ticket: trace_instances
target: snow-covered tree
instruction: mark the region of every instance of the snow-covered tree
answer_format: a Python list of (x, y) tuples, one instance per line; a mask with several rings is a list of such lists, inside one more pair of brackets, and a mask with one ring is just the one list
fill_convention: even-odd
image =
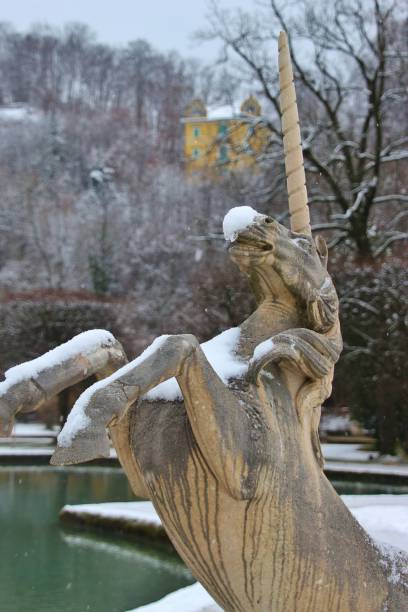
[(278, 32), (285, 29), (289, 38), (297, 88), (310, 200), (314, 210), (315, 229), (329, 233), (332, 245), (345, 243), (355, 249), (361, 258), (374, 258), (380, 256), (391, 246), (408, 237), (405, 214), (401, 214), (408, 197), (397, 176), (408, 175), (408, 128), (406, 111), (408, 96), (407, 55), (407, 8), (405, 3), (388, 0), (336, 0), (330, 3), (304, 0), (293, 5), (276, 0), (259, 5), (254, 12), (223, 10), (215, 0), (211, 4), (208, 30), (199, 34), (201, 38), (222, 41), (221, 61), (228, 64), (233, 73), (239, 72), (241, 80), (248, 89), (255, 90), (269, 106), (263, 124), (270, 130), (271, 142), (266, 154), (271, 161), (282, 158), (280, 147), (281, 140), (278, 77), (276, 61)]

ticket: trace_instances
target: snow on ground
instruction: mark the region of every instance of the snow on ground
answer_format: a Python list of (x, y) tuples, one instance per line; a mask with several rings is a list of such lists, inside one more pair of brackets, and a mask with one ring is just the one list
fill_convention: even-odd
[(402, 549), (408, 552), (408, 495), (385, 495), (341, 495), (342, 499), (362, 526), (371, 534), (373, 538), (379, 541)]
[(111, 502), (109, 503), (86, 504), (74, 505), (65, 505), (62, 511), (75, 514), (75, 513), (88, 514), (94, 516), (112, 518), (121, 518), (127, 521), (134, 521), (138, 523), (147, 524), (154, 526), (161, 526), (161, 521), (150, 502)]
[(2, 443), (0, 446), (0, 457), (4, 456), (8, 457), (23, 456), (51, 456), (54, 450), (53, 447), (47, 446), (37, 446), (33, 447), (25, 446), (20, 447), (19, 445), (7, 444)]
[[(408, 495), (342, 495), (342, 499), (365, 530), (381, 545), (391, 545), (408, 552)], [(124, 502), (122, 503), (112, 503), (65, 506), (63, 510), (75, 514), (90, 514), (94, 516), (112, 518), (122, 518), (126, 521), (151, 525), (157, 528), (160, 523), (159, 518), (150, 502)], [(220, 610), (202, 586), (197, 584), (170, 594), (160, 601), (138, 608), (139, 611), (154, 612), (215, 612)]]
[(342, 432), (350, 430), (351, 420), (349, 416), (336, 415), (329, 414), (322, 415), (319, 427), (322, 431)]
[(0, 457), (11, 456), (50, 456), (53, 452), (53, 448), (52, 443), (55, 439), (57, 434), (56, 430), (50, 429), (41, 423), (15, 423), (13, 431), (13, 435), (9, 437), (0, 439)]
[(364, 463), (332, 461), (325, 461), (324, 465), (324, 469), (331, 472), (346, 472), (356, 474), (370, 474), (403, 476), (408, 477), (408, 464), (393, 465), (389, 465), (372, 462), (370, 463)]
[(363, 462), (378, 458), (378, 452), (362, 449), (362, 444), (347, 444), (323, 443), (322, 446), (323, 454), (326, 460)]
[(158, 612), (222, 612), (222, 610), (214, 601), (205, 589), (198, 582), (188, 587), (181, 589), (169, 594), (158, 601), (151, 604), (148, 604), (128, 612)]
[(48, 428), (42, 423), (35, 422), (37, 423), (15, 423), (13, 430), (13, 437), (21, 437), (28, 438), (26, 437), (39, 438), (47, 437), (54, 438), (57, 434), (57, 429), (52, 429)]
[[(0, 442), (0, 457), (18, 457), (22, 456), (26, 457), (51, 456), (54, 451), (54, 446), (35, 445), (31, 446), (26, 444), (23, 445), (19, 444), (10, 443), (11, 438), (5, 439), (7, 443)], [(110, 459), (117, 459), (117, 454), (115, 449), (111, 448), (110, 451)], [(89, 470), (89, 467), (85, 468)]]
[(324, 468), (329, 471), (348, 472), (353, 473), (387, 475), (408, 476), (408, 464), (400, 463), (398, 457), (381, 457), (377, 451), (368, 450), (362, 444), (346, 444), (324, 443), (322, 449), (325, 460)]

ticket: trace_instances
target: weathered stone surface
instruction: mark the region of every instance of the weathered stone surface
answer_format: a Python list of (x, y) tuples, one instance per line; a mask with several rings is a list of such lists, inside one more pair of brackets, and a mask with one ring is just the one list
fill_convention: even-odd
[[(238, 355), (248, 362), (258, 344), (272, 337), (274, 346), (257, 362), (250, 362), (246, 379), (231, 381), (227, 389), (207, 364), (197, 343), (190, 341), (190, 354), (182, 356), (182, 367), (177, 356), (178, 339), (173, 341), (174, 367), (169, 354), (163, 358), (170, 374), (176, 374), (185, 402), (141, 401), (132, 407), (121, 422), (111, 429), (117, 452), (136, 493), (148, 493), (174, 545), (199, 580), (226, 611), (366, 611), (399, 610), (407, 593), (402, 585), (390, 584), (381, 554), (349, 512), (322, 472), (320, 447), (317, 432), (321, 403), (329, 396), (334, 364), (341, 350), (336, 294), (312, 238), (296, 236), (268, 217), (241, 233), (230, 249), (231, 256), (249, 278), (259, 302), (257, 310), (242, 325)], [(144, 384), (137, 378), (143, 392), (155, 373), (148, 372)]]

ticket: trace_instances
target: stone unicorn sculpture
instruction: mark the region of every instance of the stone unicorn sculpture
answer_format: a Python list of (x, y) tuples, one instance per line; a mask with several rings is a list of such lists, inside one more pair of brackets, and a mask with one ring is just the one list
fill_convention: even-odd
[(280, 51), (283, 126), (291, 221), (291, 230), (247, 207), (232, 210), (225, 218), (224, 231), (230, 242), (229, 254), (248, 279), (257, 299), (257, 310), (239, 326), (200, 346), (196, 337), (186, 334), (160, 337), (137, 359), (128, 363), (120, 344), (107, 332), (92, 331), (81, 335), (46, 355), (10, 370), (0, 388), (0, 422), (3, 434), (8, 434), (17, 410), (30, 410), (68, 386), (95, 373), (100, 379), (78, 399), (63, 430), (51, 463), (66, 465), (109, 455), (108, 431), (135, 494), (152, 500), (173, 544), (190, 569), (224, 610), (238, 612), (401, 612), (408, 609), (408, 558), (397, 551), (392, 554), (375, 544), (350, 513), (323, 473), (318, 431), (321, 404), (330, 394), (333, 369), (342, 347), (338, 315), (338, 298), (326, 268), (327, 252), (323, 239), (313, 240), (310, 230), (295, 95), (286, 39), (281, 34)]

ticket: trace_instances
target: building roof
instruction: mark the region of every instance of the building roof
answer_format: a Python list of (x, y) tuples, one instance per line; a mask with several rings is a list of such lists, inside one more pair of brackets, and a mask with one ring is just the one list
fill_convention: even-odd
[(209, 106), (207, 113), (207, 120), (229, 120), (238, 117), (242, 115), (240, 108), (241, 105), (237, 103), (234, 103), (229, 105), (215, 106)]
[[(206, 115), (200, 115), (196, 113), (192, 114), (188, 113), (191, 107), (187, 107), (187, 115), (181, 118), (182, 123), (194, 123), (218, 121), (228, 121), (234, 119), (247, 117), (249, 115), (260, 114), (260, 107), (256, 99), (251, 96), (241, 103), (235, 101), (230, 104), (216, 106), (214, 105), (207, 108), (202, 104), (202, 108), (206, 110)], [(242, 109), (249, 103), (254, 103), (257, 105), (256, 112), (250, 112)]]

